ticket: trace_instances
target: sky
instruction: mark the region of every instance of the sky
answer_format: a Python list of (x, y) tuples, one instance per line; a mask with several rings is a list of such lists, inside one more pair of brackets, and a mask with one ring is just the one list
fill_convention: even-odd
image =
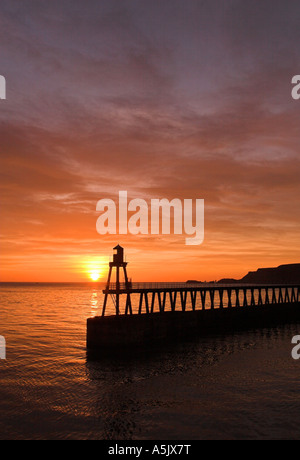
[[(0, 0), (0, 74), (6, 78), (7, 100), (0, 100), (0, 281), (86, 281), (95, 270), (104, 279), (112, 249), (118, 242), (126, 248), (129, 276), (135, 281), (183, 281), (187, 279), (212, 280), (227, 277), (242, 278), (249, 270), (300, 262), (300, 129), (300, 103), (291, 97), (292, 77), (300, 73), (300, 1), (256, 0), (100, 0)], [(205, 240), (201, 246), (186, 246), (184, 235), (99, 235), (96, 230), (98, 200), (105, 198), (117, 200), (120, 190), (126, 190), (131, 198), (205, 199)]]

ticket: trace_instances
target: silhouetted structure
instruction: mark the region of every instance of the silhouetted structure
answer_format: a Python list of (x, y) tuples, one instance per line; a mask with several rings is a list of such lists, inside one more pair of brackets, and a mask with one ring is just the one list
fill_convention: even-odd
[[(113, 255), (113, 261), (109, 263), (109, 273), (106, 288), (104, 292), (105, 295), (104, 300), (102, 315), (104, 317), (107, 303), (108, 295), (111, 294), (114, 301), (116, 310), (116, 314), (119, 315), (120, 311), (120, 297), (121, 291), (120, 274), (120, 270), (122, 267), (124, 276), (125, 283), (122, 283), (122, 293), (124, 293), (124, 287), (127, 293), (126, 308), (126, 313), (132, 313), (131, 297), (129, 291), (131, 283), (128, 279), (127, 272), (127, 262), (124, 261), (124, 249), (118, 244), (114, 249), (115, 253)], [(116, 270), (116, 282), (112, 293), (111, 289), (111, 282), (112, 274), (114, 267)]]
[[(103, 291), (104, 297), (102, 316), (87, 319), (87, 349), (100, 349), (108, 352), (116, 350), (121, 351), (136, 346), (141, 347), (145, 345), (152, 346), (156, 342), (165, 343), (172, 339), (176, 340), (194, 334), (211, 332), (216, 333), (234, 332), (240, 328), (259, 327), (264, 327), (292, 322), (300, 320), (300, 282), (293, 284), (263, 284), (233, 283), (229, 284), (179, 283), (132, 283), (128, 280), (127, 271), (127, 264), (124, 260), (124, 249), (119, 245), (114, 248), (115, 252), (110, 268), (106, 287)], [(105, 316), (107, 301), (109, 294), (114, 300), (117, 315)], [(126, 295), (125, 311), (121, 315), (120, 308), (120, 295)], [(137, 312), (133, 314), (131, 297), (132, 293), (137, 299)], [(116, 269), (116, 283), (111, 283), (112, 272)], [(123, 269), (125, 282), (120, 282), (120, 269)]]
[[(109, 265), (109, 273), (106, 287), (103, 291), (104, 297), (102, 316), (105, 316), (108, 297), (110, 295), (115, 303), (116, 315), (120, 315), (120, 295), (126, 295), (125, 315), (133, 315), (132, 307), (131, 294), (139, 295), (138, 315), (144, 313), (150, 314), (156, 311), (163, 313), (169, 308), (172, 312), (179, 311), (185, 312), (189, 303), (191, 311), (202, 310), (228, 309), (242, 307), (252, 307), (290, 303), (298, 303), (300, 294), (299, 284), (289, 284), (282, 282), (280, 284), (236, 282), (228, 282), (223, 284), (194, 282), (178, 283), (133, 283), (127, 279), (127, 263), (124, 259), (124, 249), (119, 245), (114, 248), (113, 260)], [(114, 267), (116, 271), (116, 282), (111, 282), (112, 274)], [(124, 282), (120, 282), (120, 269), (123, 269), (124, 277)], [(270, 273), (268, 268), (265, 273)]]

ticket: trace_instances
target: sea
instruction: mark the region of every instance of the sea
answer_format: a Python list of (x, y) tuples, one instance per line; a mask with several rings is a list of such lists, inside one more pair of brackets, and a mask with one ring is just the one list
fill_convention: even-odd
[[(6, 359), (0, 359), (0, 440), (7, 440), (195, 440), (284, 439), (295, 440), (300, 438), (300, 360), (292, 359), (292, 338), (300, 333), (300, 324), (271, 328), (251, 329), (233, 334), (201, 337), (123, 358), (106, 356), (90, 357), (86, 349), (86, 319), (101, 314), (103, 295), (100, 285), (90, 283), (74, 284), (40, 284), (0, 283), (0, 334), (6, 341)], [(114, 313), (111, 305), (108, 314)]]

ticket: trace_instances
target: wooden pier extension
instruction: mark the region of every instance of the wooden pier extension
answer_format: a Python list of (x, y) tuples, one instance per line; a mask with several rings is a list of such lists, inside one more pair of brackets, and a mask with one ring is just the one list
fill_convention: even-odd
[(107, 299), (109, 295), (113, 298), (116, 309), (116, 315), (120, 314), (120, 304), (119, 299), (122, 295), (126, 296), (126, 303), (123, 315), (133, 315), (132, 302), (132, 295), (137, 294), (139, 298), (138, 306), (138, 314), (144, 313), (149, 314), (158, 311), (162, 313), (168, 309), (174, 312), (179, 311), (217, 309), (244, 307), (256, 307), (264, 305), (272, 305), (292, 303), (298, 303), (300, 299), (299, 285), (240, 285), (236, 284), (228, 285), (206, 284), (170, 283), (131, 283), (130, 288), (124, 284), (120, 283), (119, 285), (113, 284), (107, 287), (103, 291), (105, 298), (102, 312), (102, 316), (105, 316)]

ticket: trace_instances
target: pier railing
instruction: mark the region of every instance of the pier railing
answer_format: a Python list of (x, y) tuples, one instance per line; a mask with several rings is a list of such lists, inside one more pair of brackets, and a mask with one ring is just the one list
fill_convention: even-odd
[[(131, 294), (136, 294), (135, 299), (138, 305), (137, 312), (139, 314), (145, 313), (150, 314), (156, 312), (198, 310), (252, 307), (258, 307), (264, 305), (271, 305), (296, 303), (300, 303), (300, 285), (256, 285), (204, 283), (130, 283), (111, 284), (103, 290), (106, 299), (108, 295), (112, 295), (116, 308), (116, 314), (120, 315), (120, 296), (125, 295), (126, 301), (123, 314), (133, 314)], [(102, 315), (105, 315), (106, 300), (103, 308)]]
[[(119, 289), (124, 291), (129, 289), (133, 291), (144, 289), (152, 290), (153, 289), (173, 289), (188, 288), (192, 286), (203, 286), (205, 283), (196, 283), (168, 282), (164, 283), (158, 282), (130, 282), (126, 283), (122, 282), (119, 285)], [(109, 290), (117, 290), (117, 283), (110, 283)]]

